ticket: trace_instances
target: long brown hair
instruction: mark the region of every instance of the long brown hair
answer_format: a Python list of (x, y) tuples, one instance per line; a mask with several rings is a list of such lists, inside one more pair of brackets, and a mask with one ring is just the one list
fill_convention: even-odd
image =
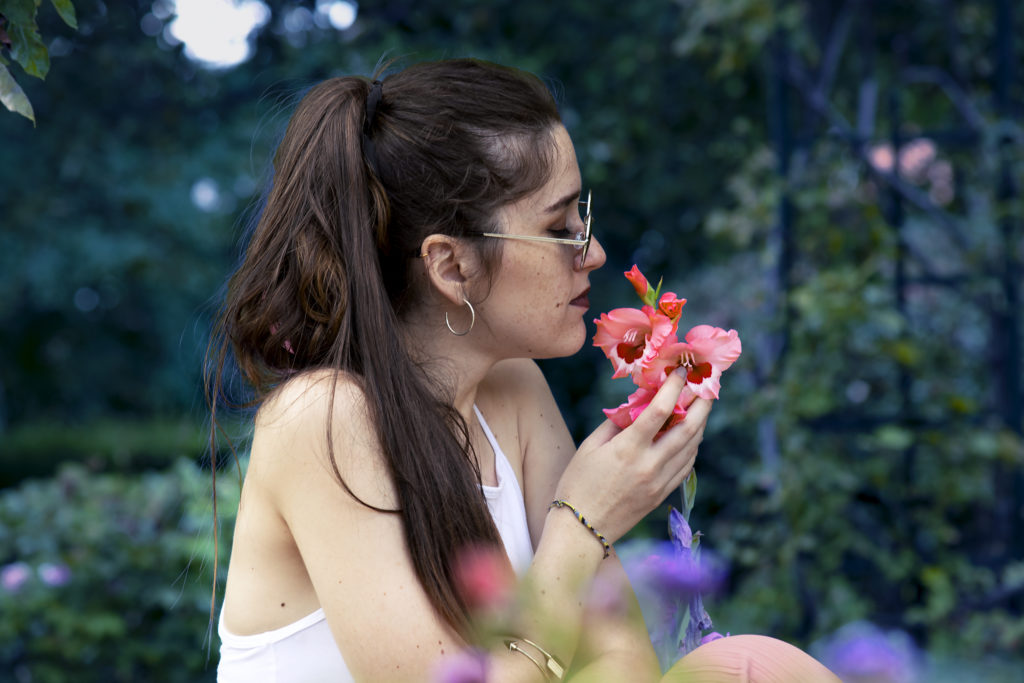
[[(457, 632), (466, 632), (467, 606), (454, 583), (454, 557), (462, 547), (502, 545), (487, 509), (465, 422), (442, 390), (433, 385), (404, 348), (398, 320), (420, 300), (426, 282), (414, 266), (424, 237), (437, 233), (466, 239), (495, 228), (498, 209), (540, 188), (550, 175), (558, 111), (550, 92), (538, 78), (524, 72), (477, 60), (461, 59), (415, 65), (383, 78), (377, 111), (367, 127), (366, 102), (372, 86), (368, 78), (336, 77), (313, 87), (297, 106), (274, 158), (272, 185), (241, 264), (230, 280), (211, 346), (206, 386), (215, 429), (217, 404), (223, 400), (226, 365), (233, 360), (253, 391), (253, 406), (298, 372), (329, 367), (359, 381), (399, 498), (399, 510), (383, 510), (358, 501), (380, 512), (400, 514), (415, 570), (434, 608)], [(493, 273), (500, 251), (499, 240), (478, 240), (486, 276)], [(340, 474), (327, 424), (330, 463), (342, 487), (355, 497)]]

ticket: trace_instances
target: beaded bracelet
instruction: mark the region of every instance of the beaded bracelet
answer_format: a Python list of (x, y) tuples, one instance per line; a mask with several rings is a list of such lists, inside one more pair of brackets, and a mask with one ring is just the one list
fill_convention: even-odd
[(611, 545), (602, 534), (597, 531), (583, 516), (574, 506), (567, 501), (562, 499), (558, 499), (553, 501), (549, 506), (549, 510), (556, 507), (561, 508), (567, 508), (573, 513), (580, 523), (584, 525), (597, 539), (601, 544), (604, 550), (604, 554), (602, 559), (609, 557), (611, 550)]

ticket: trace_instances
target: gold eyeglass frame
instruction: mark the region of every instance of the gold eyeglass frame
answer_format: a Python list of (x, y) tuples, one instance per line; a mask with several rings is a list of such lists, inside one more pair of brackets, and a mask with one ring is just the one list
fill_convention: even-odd
[(576, 234), (583, 236), (575, 238), (560, 238), (497, 233), (482, 233), (482, 236), (506, 239), (564, 244), (575, 246), (580, 253), (580, 270), (584, 267), (592, 236), (592, 191), (588, 190), (587, 200), (579, 200), (578, 204), (585, 207), (585, 214), (583, 218), (584, 231)]

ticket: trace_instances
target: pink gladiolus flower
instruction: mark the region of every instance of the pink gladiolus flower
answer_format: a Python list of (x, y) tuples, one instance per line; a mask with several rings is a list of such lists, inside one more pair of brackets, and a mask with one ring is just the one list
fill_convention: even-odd
[(625, 277), (630, 281), (639, 297), (646, 301), (646, 297), (650, 289), (649, 283), (643, 274), (639, 271), (638, 267), (634, 264), (630, 271), (624, 273)]
[(647, 389), (642, 387), (628, 397), (627, 402), (614, 409), (603, 409), (604, 415), (617, 426), (624, 429), (633, 423), (636, 418), (649, 404), (656, 392), (652, 389)]
[(697, 397), (716, 400), (719, 396), (721, 375), (739, 356), (742, 349), (740, 340), (735, 330), (726, 331), (709, 325), (698, 325), (687, 333), (685, 342), (669, 342), (660, 347), (657, 356), (648, 360), (642, 367), (634, 369), (633, 378), (636, 385), (651, 388), (660, 387), (669, 373), (679, 366), (685, 369), (688, 389)]
[(654, 290), (635, 264), (625, 275), (646, 304), (639, 309), (625, 308), (615, 309), (595, 320), (597, 330), (593, 345), (600, 347), (614, 366), (613, 378), (631, 376), (638, 389), (619, 407), (603, 411), (612, 422), (621, 428), (627, 428), (648, 405), (669, 374), (679, 367), (685, 371), (687, 384), (681, 393), (672, 415), (658, 435), (681, 421), (695, 398), (718, 399), (721, 375), (741, 354), (741, 345), (737, 332), (706, 325), (699, 325), (691, 329), (681, 343), (676, 336), (678, 321), (687, 299), (681, 299), (673, 292), (660, 293), (661, 284)]
[(682, 309), (688, 299), (681, 299), (677, 298), (676, 294), (672, 292), (665, 292), (660, 298), (658, 302), (658, 309), (674, 322), (678, 320), (681, 315)]
[[(621, 428), (625, 428), (632, 424), (641, 413), (647, 408), (657, 391), (657, 388), (641, 387), (627, 398), (627, 402), (614, 409), (602, 409), (608, 419)], [(686, 414), (688, 408), (696, 397), (692, 392), (685, 388), (681, 393), (670, 417), (659, 431), (659, 435), (682, 421)]]
[(594, 338), (594, 344), (600, 347), (611, 361), (615, 370), (613, 377), (618, 378), (629, 376), (638, 365), (642, 366), (645, 361), (656, 357), (661, 346), (669, 340), (674, 341), (675, 324), (668, 317), (649, 306), (645, 306), (641, 309), (620, 308), (601, 315), (600, 319), (596, 320), (597, 332)]
[(737, 360), (742, 350), (741, 342), (735, 329), (727, 331), (708, 325), (698, 325), (690, 330), (686, 336), (685, 348), (682, 355), (683, 366), (687, 368), (687, 385), (698, 397), (716, 400), (719, 396), (721, 374)]

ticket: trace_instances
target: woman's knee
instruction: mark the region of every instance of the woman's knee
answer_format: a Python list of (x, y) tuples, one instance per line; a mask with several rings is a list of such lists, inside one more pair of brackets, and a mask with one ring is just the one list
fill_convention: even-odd
[(832, 683), (841, 680), (819, 662), (802, 650), (781, 640), (759, 635), (737, 635), (714, 640), (699, 647), (678, 662), (663, 676), (662, 683), (722, 683), (739, 681), (745, 683)]

